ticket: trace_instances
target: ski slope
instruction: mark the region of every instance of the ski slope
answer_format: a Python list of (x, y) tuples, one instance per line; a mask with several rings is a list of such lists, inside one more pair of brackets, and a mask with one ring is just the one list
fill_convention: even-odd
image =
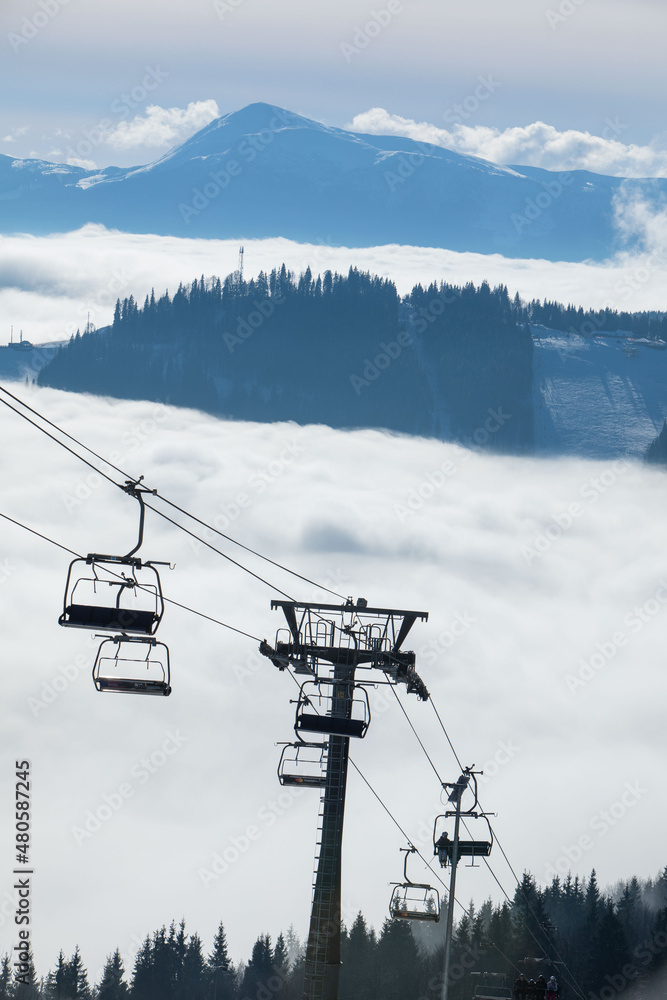
[(535, 453), (540, 455), (561, 453), (599, 459), (623, 456), (640, 457), (660, 430), (667, 415), (667, 344), (650, 345), (647, 341), (632, 339), (621, 331), (613, 332), (601, 331), (599, 335), (588, 337), (531, 325), (535, 348), (534, 357), (533, 398), (535, 417)]

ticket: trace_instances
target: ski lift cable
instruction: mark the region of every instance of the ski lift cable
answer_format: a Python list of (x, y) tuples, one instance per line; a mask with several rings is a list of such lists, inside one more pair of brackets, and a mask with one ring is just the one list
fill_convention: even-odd
[(251, 639), (259, 643), (261, 640), (252, 634), (231, 625), (188, 606), (170, 598), (164, 597), (165, 602), (181, 608), (182, 609), (214, 623), (222, 626), (227, 629)]
[[(47, 430), (11, 404), (7, 400), (0, 398), (0, 402), (43, 433), (48, 437), (87, 465), (97, 473), (105, 478), (116, 487), (123, 489), (123, 487), (112, 478), (75, 451), (62, 441), (57, 438)], [(0, 386), (1, 391), (7, 393), (7, 391), (4, 387)]]
[(42, 539), (58, 547), (64, 551), (78, 558), (81, 558), (78, 553), (32, 528), (29, 527), (1, 512), (0, 513), (0, 517), (20, 527)]
[(455, 749), (440, 715), (431, 695), (430, 699), (429, 699), (436, 716), (459, 767), (462, 773), (464, 771), (464, 767)]
[(292, 596), (279, 588), (225, 553), (197, 535), (147, 502), (146, 506), (159, 516), (197, 540), (230, 562), (270, 588), (285, 597), (291, 601), (295, 600)]
[(121, 469), (86, 445), (35, 409), (30, 406), (19, 397), (11, 393), (4, 385), (0, 385), (0, 390), (24, 408), (36, 416), (45, 423), (91, 454), (106, 465), (113, 469), (126, 479), (134, 479), (128, 473)]
[[(221, 626), (227, 629), (242, 635), (259, 643), (261, 639), (254, 635), (186, 605), (171, 598), (164, 597), (164, 601)], [(81, 554), (63, 545), (55, 540), (16, 520), (1, 512), (0, 517), (31, 533), (78, 558), (84, 558)], [(108, 568), (106, 572), (122, 581), (122, 575)], [(141, 584), (137, 584), (138, 589), (145, 590)]]
[[(377, 800), (411, 847), (415, 846), (403, 828), (384, 801), (365, 776), (350, 755), (349, 760), (352, 765), (368, 788)], [(424, 857), (419, 848), (415, 848), (416, 852), (425, 865), (445, 889), (447, 889), (446, 884), (440, 875), (431, 867), (431, 863)], [(470, 916), (469, 912), (466, 908), (456, 897), (455, 901), (466, 914)]]
[(403, 704), (396, 691), (395, 686), (391, 685), (391, 690), (409, 725), (424, 753), (436, 776), (441, 787), (444, 786), (440, 775), (431, 757), (426, 749), (413, 724)]
[(156, 493), (157, 497), (165, 503), (182, 513), (204, 527), (214, 532), (227, 540), (262, 559), (305, 582), (344, 600), (347, 600), (344, 596), (335, 591), (304, 576), (276, 561), (260, 553), (205, 522), (160, 494)]
[[(344, 596), (302, 575), (219, 530), (173, 502), (156, 491), (155, 495), (162, 501), (221, 537), (263, 560), (317, 588), (345, 600)], [(56, 424), (1, 385), (0, 390), (35, 416), (58, 432), (130, 481), (136, 482), (136, 479)], [(61, 441), (4, 399), (0, 398), (2, 403), (67, 450), (120, 489), (125, 488)]]

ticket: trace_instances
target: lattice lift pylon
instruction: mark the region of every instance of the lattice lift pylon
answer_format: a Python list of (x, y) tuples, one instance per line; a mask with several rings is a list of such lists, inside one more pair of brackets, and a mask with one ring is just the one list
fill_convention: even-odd
[(364, 737), (370, 721), (370, 708), (364, 684), (378, 684), (377, 671), (384, 673), (386, 684), (405, 684), (407, 691), (426, 701), (430, 694), (415, 669), (415, 653), (401, 648), (415, 621), (429, 618), (426, 612), (402, 611), (367, 607), (365, 599), (350, 600), (341, 605), (272, 601), (271, 608), (284, 610), (288, 628), (279, 630), (274, 648), (264, 641), (259, 648), (281, 671), (289, 667), (304, 678), (297, 706), (295, 730), (300, 739), (302, 731), (318, 732), (318, 739), (327, 739), (325, 782), (321, 793), (310, 926), (306, 952), (304, 1000), (337, 1000), (340, 962), (342, 841), (350, 737)]

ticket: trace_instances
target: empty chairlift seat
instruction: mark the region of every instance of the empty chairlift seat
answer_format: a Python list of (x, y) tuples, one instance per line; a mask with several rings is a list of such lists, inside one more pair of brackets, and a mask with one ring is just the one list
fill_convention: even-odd
[(70, 564), (65, 593), (63, 612), (58, 622), (62, 626), (149, 636), (154, 634), (162, 618), (164, 607), (160, 578), (156, 568), (138, 559), (90, 555), (86, 558), (77, 558)]
[(298, 736), (301, 731), (325, 735), (358, 738), (363, 738), (366, 734), (370, 721), (370, 706), (367, 691), (360, 685), (335, 683), (331, 680), (306, 681), (302, 686), (296, 712), (295, 727)]
[(296, 729), (321, 734), (360, 738), (365, 735), (366, 725), (363, 720), (340, 718), (327, 715), (319, 715), (303, 712), (297, 716)]
[(288, 744), (283, 747), (278, 767), (278, 777), (282, 785), (321, 788), (326, 785), (326, 744), (301, 742)]
[(110, 638), (104, 639), (99, 648), (93, 668), (93, 679), (97, 690), (101, 692), (138, 694), (144, 695), (167, 696), (171, 694), (169, 652), (166, 645), (152, 638), (141, 638), (122, 636)]
[(408, 876), (408, 859), (418, 851), (414, 846), (410, 844), (409, 848), (401, 848), (405, 855), (404, 862), (404, 883), (393, 883), (394, 887), (389, 906), (389, 913), (392, 918), (410, 920), (438, 922), (440, 918), (440, 900), (439, 893), (428, 884), (411, 882)]
[(429, 885), (423, 884), (409, 883), (405, 884), (396, 884), (391, 897), (389, 909), (390, 916), (395, 919), (438, 922), (440, 918), (440, 902), (438, 892)]

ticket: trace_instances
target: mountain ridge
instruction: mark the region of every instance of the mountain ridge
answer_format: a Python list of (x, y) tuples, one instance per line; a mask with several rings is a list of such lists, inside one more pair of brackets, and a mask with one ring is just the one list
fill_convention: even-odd
[[(128, 168), (108, 167), (100, 170), (0, 156), (0, 231), (39, 234), (76, 229), (90, 222), (130, 232), (186, 237), (251, 239), (281, 236), (295, 241), (353, 246), (396, 244), (439, 247), (460, 252), (497, 253), (508, 257), (574, 261), (606, 259), (622, 248), (633, 249), (633, 241), (623, 241), (615, 223), (615, 202), (623, 189), (642, 191), (643, 183), (578, 171), (556, 173), (536, 168), (508, 167), (408, 138), (355, 133), (317, 122), (273, 105), (258, 103), (220, 117), (153, 162)], [(657, 197), (667, 196), (667, 180), (653, 180), (651, 189)]]

